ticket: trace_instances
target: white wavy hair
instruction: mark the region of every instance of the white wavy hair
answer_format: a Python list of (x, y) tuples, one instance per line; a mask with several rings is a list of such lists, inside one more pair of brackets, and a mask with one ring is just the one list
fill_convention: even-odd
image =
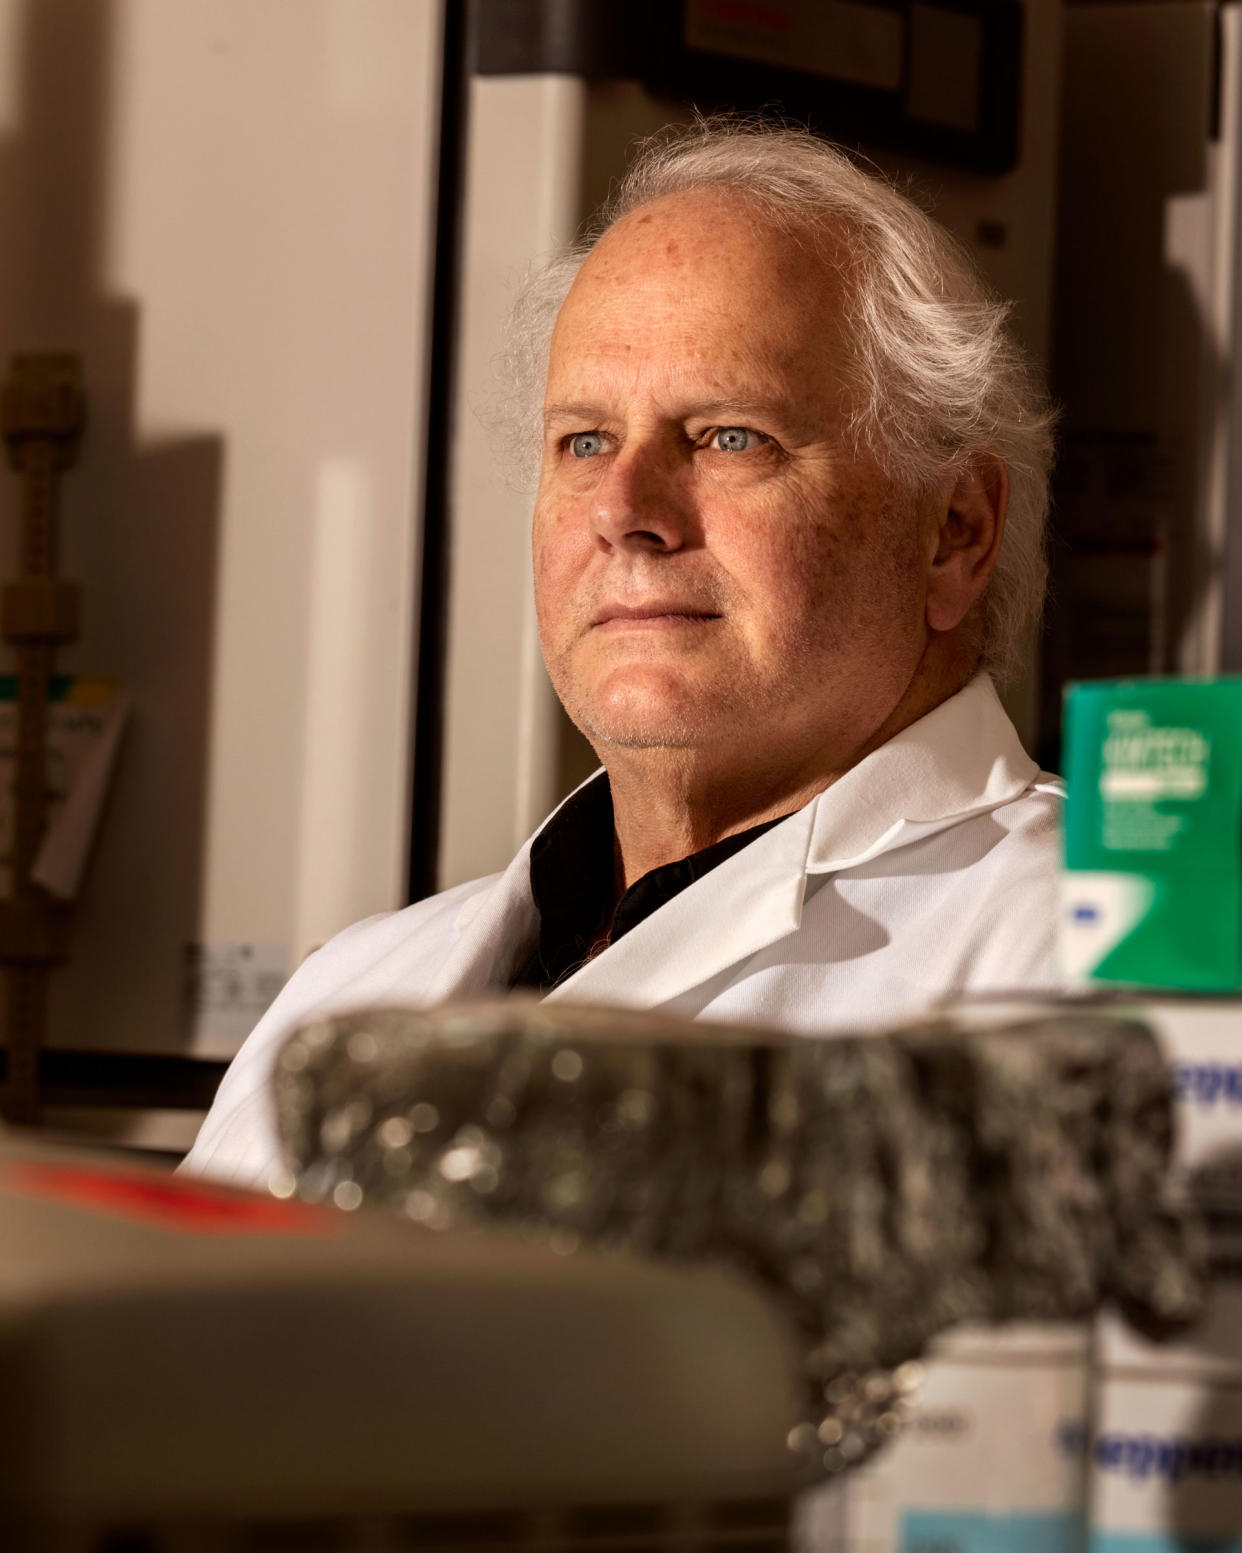
[(872, 453), (893, 480), (912, 490), (923, 489), (985, 454), (999, 456), (1009, 471), (1010, 493), (1005, 538), (983, 605), (982, 663), (1002, 684), (1020, 670), (1027, 633), (1041, 614), (1046, 586), (1045, 532), (1055, 416), (1037, 375), (1005, 325), (1010, 305), (989, 293), (966, 253), (948, 233), (881, 177), (864, 172), (839, 150), (806, 131), (727, 116), (672, 127), (641, 143), (626, 176), (580, 240), (556, 255), (525, 283), (512, 311), (504, 361), (510, 409), (522, 418), (521, 438), (528, 449), (540, 445), (536, 430), (553, 324), (573, 281), (592, 248), (612, 225), (639, 207), (666, 195), (711, 187), (737, 191), (757, 207), (765, 222), (800, 242), (845, 239), (847, 262), (834, 264), (834, 279), (841, 285), (853, 406), (845, 433), (852, 449)]

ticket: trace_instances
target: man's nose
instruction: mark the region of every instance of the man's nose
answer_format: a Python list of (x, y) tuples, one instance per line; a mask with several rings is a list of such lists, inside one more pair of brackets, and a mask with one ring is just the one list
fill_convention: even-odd
[(590, 511), (590, 527), (596, 543), (603, 549), (638, 549), (660, 552), (680, 550), (687, 542), (693, 529), (693, 509), (689, 488), (689, 473), (669, 449), (645, 445), (627, 447), (615, 456), (608, 471), (594, 491)]

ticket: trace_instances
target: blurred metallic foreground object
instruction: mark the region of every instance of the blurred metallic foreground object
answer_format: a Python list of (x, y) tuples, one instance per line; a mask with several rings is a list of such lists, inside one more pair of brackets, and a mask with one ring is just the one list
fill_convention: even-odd
[(345, 1215), (66, 1153), (0, 1144), (0, 1547), (7, 1553), (394, 1553), (398, 1550), (653, 1548), (781, 1548), (794, 1475), (783, 1442), (797, 1409), (794, 1336), (771, 1304), (732, 1275), (585, 1254), (568, 1259), (510, 1236), (440, 1236), (377, 1214)]
[(1166, 1062), (1142, 1024), (1093, 1014), (1051, 1015), (996, 1029), (963, 1029), (944, 1023), (880, 1037), (816, 1041), (638, 1014), (511, 1000), (418, 1011), (374, 1010), (308, 1025), (290, 1039), (277, 1062), (275, 1104), (292, 1171), (276, 1190), (350, 1207), (384, 1201), (431, 1228), (500, 1223), (565, 1253), (581, 1245), (732, 1266), (752, 1276), (779, 1300), (804, 1336), (805, 1404), (788, 1442), (814, 1476), (852, 1467), (899, 1429), (919, 1356), (936, 1333), (960, 1321), (1076, 1318), (1112, 1304), (1143, 1334), (1161, 1337), (1195, 1317), (1202, 1299), (1193, 1236), (1169, 1190), (1171, 1094)]

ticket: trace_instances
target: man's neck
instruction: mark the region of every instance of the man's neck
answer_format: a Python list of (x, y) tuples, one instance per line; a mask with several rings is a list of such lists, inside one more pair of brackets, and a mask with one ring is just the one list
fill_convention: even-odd
[(737, 771), (723, 783), (686, 769), (687, 762), (652, 760), (657, 753), (675, 757), (681, 751), (645, 751), (644, 776), (637, 779), (629, 761), (613, 762), (609, 769), (617, 844), (617, 895), (651, 870), (703, 850), (731, 836), (800, 809), (828, 785), (833, 778), (816, 775), (800, 785), (788, 781), (775, 785), (748, 781)]
[(770, 749), (741, 753), (734, 747), (721, 751), (701, 747), (609, 748), (598, 751), (609, 772), (617, 846), (617, 896), (645, 874), (762, 823), (796, 812), (876, 749), (962, 688), (974, 671), (974, 663), (959, 663), (954, 674), (917, 672), (896, 705), (874, 728), (859, 730), (846, 739), (777, 752)]

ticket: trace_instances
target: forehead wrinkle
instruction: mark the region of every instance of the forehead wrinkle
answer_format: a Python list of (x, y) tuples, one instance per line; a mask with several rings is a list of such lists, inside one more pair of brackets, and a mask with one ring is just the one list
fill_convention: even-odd
[(715, 403), (745, 402), (755, 404), (790, 400), (792, 386), (821, 376), (819, 344), (803, 330), (772, 331), (769, 320), (759, 334), (742, 328), (729, 337), (732, 320), (725, 318), (725, 338), (721, 339), (721, 308), (709, 303), (689, 306), (655, 317), (648, 308), (622, 306), (633, 297), (622, 296), (604, 310), (604, 317), (581, 304), (564, 310), (557, 325), (549, 365), (548, 390), (557, 402), (594, 402), (600, 380), (634, 390), (642, 386), (663, 397), (683, 397)]
[[(781, 298), (800, 297), (807, 307), (819, 312), (839, 306), (841, 295), (837, 267), (786, 233), (775, 231), (758, 221), (752, 203), (725, 190), (697, 190), (663, 197), (621, 219), (603, 235), (587, 257), (571, 287), (563, 313), (589, 292), (596, 307), (622, 307), (632, 315), (638, 303), (649, 320), (659, 311), (676, 320), (688, 305), (703, 305), (706, 282), (719, 282), (719, 306), (727, 305), (729, 293), (751, 285), (757, 294)], [(790, 337), (802, 337), (799, 328)]]
[(556, 322), (549, 365), (548, 401), (611, 405), (781, 404), (795, 406), (803, 419), (835, 418), (843, 393), (838, 326), (840, 290), (827, 264), (784, 236), (757, 228), (751, 211), (713, 195), (711, 220), (705, 219), (701, 191), (694, 195), (672, 196), (630, 214), (604, 235), (579, 272)]
[(575, 283), (597, 279), (605, 285), (621, 279), (629, 292), (653, 291), (668, 294), (676, 287), (700, 296), (703, 277), (715, 275), (725, 286), (753, 285), (760, 294), (801, 296), (815, 308), (840, 305), (842, 289), (839, 261), (819, 244), (809, 244), (794, 233), (774, 228), (750, 198), (730, 189), (698, 189), (664, 196), (629, 214), (604, 233), (585, 261)]
[(748, 359), (749, 353), (739, 350), (723, 368), (719, 359), (674, 353), (633, 352), (618, 356), (589, 346), (585, 351), (573, 354), (550, 373), (544, 413), (545, 424), (577, 417), (624, 416), (640, 411), (651, 412), (680, 421), (691, 417), (748, 416), (802, 424), (827, 408), (826, 384), (810, 380), (798, 364)]

